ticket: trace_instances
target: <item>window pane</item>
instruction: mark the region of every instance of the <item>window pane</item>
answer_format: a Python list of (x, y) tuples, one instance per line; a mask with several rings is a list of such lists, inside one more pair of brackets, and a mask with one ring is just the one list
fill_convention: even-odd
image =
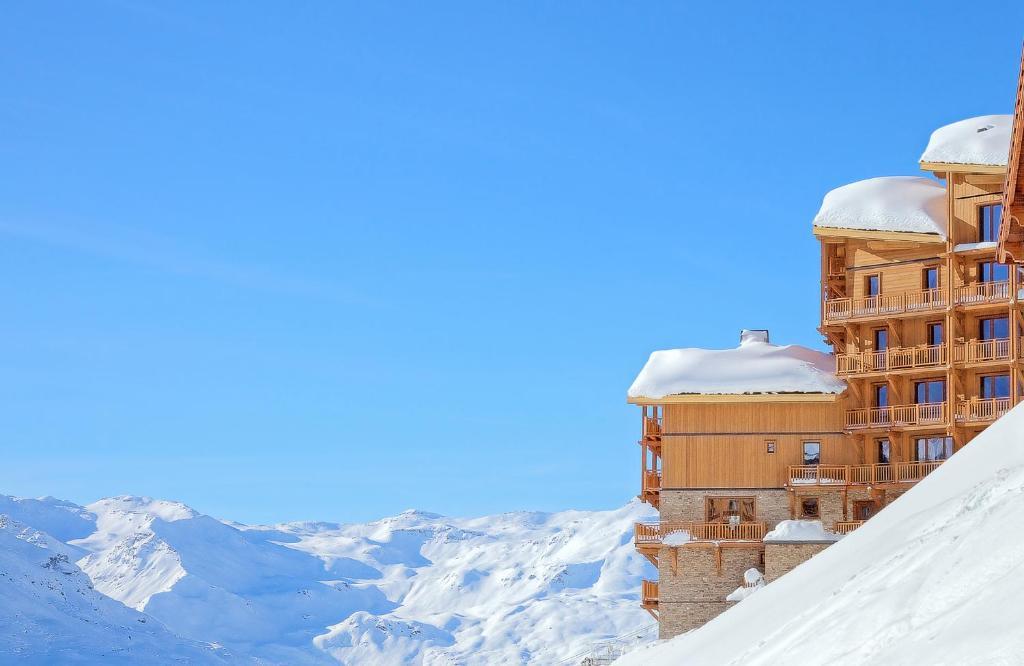
[(1004, 339), (1009, 337), (1009, 326), (1007, 317), (982, 319), (979, 323), (979, 336), (981, 340)]
[(875, 385), (875, 407), (884, 407), (888, 406), (887, 395), (888, 394), (887, 385)]
[(934, 267), (924, 269), (923, 276), (923, 289), (938, 289), (938, 269)]
[(803, 464), (808, 465), (816, 465), (820, 463), (820, 442), (803, 442)]
[(878, 440), (878, 462), (881, 464), (886, 464), (890, 463), (890, 442), (886, 439)]
[(919, 461), (933, 461), (946, 459), (952, 455), (952, 437), (926, 437), (926, 438), (916, 438), (916, 459)]
[(983, 242), (992, 242), (997, 241), (1002, 214), (1002, 204), (995, 204), (980, 207), (979, 224), (979, 240)]
[(879, 294), (879, 279), (880, 279), (878, 275), (872, 275), (867, 277), (866, 282), (866, 296), (874, 296)]
[(940, 323), (933, 323), (928, 325), (928, 345), (937, 345), (942, 344), (942, 337), (943, 325)]
[(888, 332), (887, 329), (879, 329), (874, 332), (874, 345), (876, 351), (882, 351), (887, 349)]

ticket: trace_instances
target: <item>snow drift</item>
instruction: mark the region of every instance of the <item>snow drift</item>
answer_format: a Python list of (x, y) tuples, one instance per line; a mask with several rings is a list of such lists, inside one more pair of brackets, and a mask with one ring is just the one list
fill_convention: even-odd
[(1019, 599), (1024, 598), (1024, 405), (1017, 406), (924, 480), (849, 536), (699, 629), (662, 644), (627, 655), (618, 665), (634, 666), (802, 664), (855, 664), (1006, 665), (1024, 663), (1024, 633), (1020, 629)]

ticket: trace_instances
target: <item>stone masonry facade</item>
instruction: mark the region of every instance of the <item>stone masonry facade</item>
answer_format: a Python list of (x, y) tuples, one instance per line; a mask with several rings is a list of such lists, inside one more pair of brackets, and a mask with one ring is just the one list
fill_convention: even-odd
[(660, 496), (660, 520), (665, 521), (690, 521), (701, 522), (706, 520), (706, 498), (718, 496), (737, 497), (753, 497), (755, 502), (756, 521), (768, 523), (769, 529), (773, 528), (779, 521), (791, 519), (787, 490), (779, 489), (714, 489), (686, 490), (662, 489)]
[(661, 638), (668, 638), (701, 626), (735, 603), (725, 601), (725, 597), (743, 584), (743, 573), (750, 568), (762, 569), (760, 542), (744, 547), (726, 547), (721, 549), (721, 572), (719, 572), (715, 545), (704, 543), (695, 543), (677, 547), (661, 547), (659, 554), (659, 609)]
[(766, 581), (770, 583), (822, 551), (834, 542), (803, 542), (770, 542), (765, 544), (765, 568), (764, 572)]

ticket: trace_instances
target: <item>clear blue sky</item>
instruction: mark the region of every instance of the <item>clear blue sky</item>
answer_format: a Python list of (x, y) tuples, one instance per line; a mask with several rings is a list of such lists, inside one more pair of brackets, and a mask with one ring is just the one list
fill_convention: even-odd
[(876, 175), (912, 174), (931, 129), (967, 116), (1011, 112), (1024, 15), (1021, 3), (804, 3), (544, 3), (8, 2), (0, 19), (0, 304), (0, 492), (87, 501), (123, 492), (178, 499), (214, 515), (245, 521), (370, 519), (414, 507), (460, 516), (520, 509), (611, 508), (635, 494), (638, 485), (637, 414), (624, 393), (651, 350), (677, 346), (733, 346), (741, 327), (770, 327), (774, 341), (822, 346), (817, 333), (817, 248), (808, 226), (825, 190)]

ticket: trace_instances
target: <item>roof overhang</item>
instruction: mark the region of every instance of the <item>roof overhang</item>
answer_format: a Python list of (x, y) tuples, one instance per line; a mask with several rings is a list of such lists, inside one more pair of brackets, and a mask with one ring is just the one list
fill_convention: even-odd
[(920, 168), (926, 171), (938, 173), (960, 173), (983, 174), (1004, 174), (1007, 170), (1007, 166), (1003, 165), (986, 165), (947, 163), (924, 162), (920, 162)]
[(685, 394), (665, 396), (660, 398), (638, 397), (628, 397), (626, 401), (630, 404), (647, 405), (655, 405), (701, 403), (797, 403), (820, 402), (834, 402), (843, 394), (825, 393), (784, 393), (780, 394)]
[(1022, 179), (1024, 172), (1021, 168), (1022, 154), (1022, 142), (1024, 142), (1024, 50), (1023, 48), (1019, 73), (1009, 157), (1003, 191), (1003, 217), (999, 235), (998, 260), (1005, 263), (1024, 263), (1024, 206), (1024, 183)]
[(813, 234), (819, 238), (839, 238), (888, 241), (915, 243), (924, 243), (945, 244), (945, 240), (941, 235), (929, 233), (865, 230), (813, 226)]

